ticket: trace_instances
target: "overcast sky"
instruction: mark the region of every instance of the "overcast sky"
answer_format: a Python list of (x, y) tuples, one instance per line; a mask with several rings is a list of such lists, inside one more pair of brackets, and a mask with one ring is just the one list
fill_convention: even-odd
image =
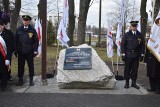
[[(94, 1), (92, 5), (89, 10), (88, 15), (87, 24), (89, 25), (93, 25), (98, 26), (99, 24), (99, 0), (94, 0)], [(37, 5), (39, 0), (23, 0), (22, 5), (22, 11), (29, 12), (27, 13), (33, 14), (34, 17), (37, 13)], [(107, 19), (110, 17), (106, 15), (109, 10), (113, 8), (114, 2), (113, 4), (113, 0), (102, 0), (102, 26), (106, 27), (107, 25)], [(49, 3), (48, 4), (49, 8), (48, 11), (52, 10), (53, 11), (49, 12), (48, 16), (52, 15), (54, 16), (52, 17), (57, 16), (56, 8), (55, 6), (56, 2), (55, 1), (57, 0), (48, 0)], [(78, 14), (79, 6), (79, 0), (75, 0), (75, 12), (76, 10), (75, 14)], [(147, 4), (147, 13), (151, 8), (151, 0), (146, 0), (148, 1)], [(141, 0), (135, 0), (137, 6), (140, 7), (140, 4)], [(60, 1), (59, 6), (62, 12), (62, 1), (64, 0), (58, 0)], [(29, 2), (29, 6), (24, 6)]]

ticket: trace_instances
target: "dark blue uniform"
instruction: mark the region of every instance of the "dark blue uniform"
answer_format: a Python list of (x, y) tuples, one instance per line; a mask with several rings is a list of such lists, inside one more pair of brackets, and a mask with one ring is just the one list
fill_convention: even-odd
[(27, 61), (29, 69), (29, 77), (32, 78), (33, 78), (34, 74), (34, 52), (37, 52), (38, 46), (38, 37), (35, 29), (29, 25), (27, 29), (23, 26), (17, 29), (19, 30), (16, 31), (15, 38), (15, 51), (16, 55), (18, 52), (18, 76), (19, 78), (23, 78), (24, 73), (24, 69), (25, 61)]
[(137, 79), (137, 75), (139, 64), (139, 58), (142, 57), (140, 56), (144, 54), (145, 47), (144, 38), (142, 34), (138, 31), (137, 30), (135, 35), (134, 35), (131, 30), (125, 34), (122, 39), (121, 46), (121, 50), (122, 54), (125, 54), (125, 63), (124, 78), (127, 80), (129, 80), (131, 77), (132, 81), (136, 81)]

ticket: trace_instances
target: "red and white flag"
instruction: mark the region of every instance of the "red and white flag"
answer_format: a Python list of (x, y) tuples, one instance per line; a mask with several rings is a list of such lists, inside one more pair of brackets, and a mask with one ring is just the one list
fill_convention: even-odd
[(3, 38), (0, 36), (0, 51), (4, 59), (5, 61), (6, 59), (7, 53), (7, 49), (6, 44)]
[(160, 63), (160, 22), (158, 21), (160, 17), (160, 12), (159, 10), (158, 16), (157, 16), (152, 28), (150, 38), (148, 41), (147, 47), (158, 60)]
[(107, 43), (106, 41), (107, 45), (107, 55), (109, 58), (113, 57), (114, 53), (113, 52), (113, 41), (112, 34), (112, 30), (109, 19), (108, 21), (108, 29), (107, 38), (106, 36), (107, 40)]
[(116, 39), (117, 51), (118, 56), (122, 55), (121, 54), (121, 50), (120, 52), (121, 47), (120, 49), (121, 43), (121, 36), (122, 28), (122, 24), (120, 23), (118, 23), (118, 26), (116, 35)]
[(70, 40), (67, 35), (66, 30), (64, 26), (63, 19), (62, 19), (59, 25), (57, 36), (57, 39), (61, 42), (62, 46), (66, 46), (68, 48), (69, 47), (67, 42)]
[(36, 31), (38, 35), (39, 44), (38, 49), (38, 53), (37, 57), (39, 57), (41, 54), (42, 48), (41, 50), (42, 46), (42, 26), (40, 22), (40, 19), (38, 17), (36, 18), (35, 27)]

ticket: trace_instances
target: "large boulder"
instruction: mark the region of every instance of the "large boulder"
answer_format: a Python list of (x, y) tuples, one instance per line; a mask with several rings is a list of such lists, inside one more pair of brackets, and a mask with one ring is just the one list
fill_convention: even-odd
[(114, 89), (116, 85), (116, 81), (115, 77), (109, 68), (105, 63), (98, 55), (97, 53), (92, 47), (85, 44), (84, 44), (77, 47), (70, 47), (73, 48), (91, 48), (92, 50), (92, 69), (84, 70), (65, 70), (63, 69), (64, 65), (65, 55), (66, 49), (61, 50), (59, 55), (57, 71), (57, 81), (59, 88), (64, 89), (100, 89), (104, 88), (107, 89)]

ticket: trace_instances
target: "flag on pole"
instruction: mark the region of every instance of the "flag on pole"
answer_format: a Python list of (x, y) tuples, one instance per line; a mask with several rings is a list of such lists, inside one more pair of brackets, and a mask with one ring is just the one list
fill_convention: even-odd
[(150, 38), (148, 41), (147, 47), (158, 60), (160, 63), (160, 20), (159, 22), (160, 18), (160, 12), (159, 10), (158, 16), (157, 16), (152, 28)]
[(39, 57), (41, 54), (42, 48), (41, 50), (42, 46), (41, 47), (42, 43), (42, 27), (40, 21), (41, 20), (37, 17), (36, 19), (35, 28), (38, 35), (39, 44), (38, 49), (38, 53), (37, 57)]
[(69, 17), (68, 12), (69, 8), (68, 4), (68, 0), (64, 0), (63, 9), (63, 19), (64, 27), (66, 28), (68, 24), (68, 15)]
[(116, 36), (116, 40), (117, 50), (117, 54), (120, 58), (121, 53), (120, 49), (121, 41), (121, 36), (122, 28), (122, 24), (120, 23), (118, 23), (118, 26)]
[(106, 44), (107, 42), (107, 55), (109, 58), (113, 57), (113, 44), (112, 31), (110, 23), (110, 20), (108, 20), (108, 27), (107, 38), (106, 36), (107, 40)]
[(67, 35), (66, 30), (64, 26), (63, 20), (63, 18), (60, 22), (57, 34), (57, 39), (61, 42), (62, 46), (66, 46), (68, 48), (69, 47), (67, 42), (70, 40)]
[(122, 27), (124, 25), (125, 19), (125, 4), (124, 0), (121, 0), (121, 19)]

